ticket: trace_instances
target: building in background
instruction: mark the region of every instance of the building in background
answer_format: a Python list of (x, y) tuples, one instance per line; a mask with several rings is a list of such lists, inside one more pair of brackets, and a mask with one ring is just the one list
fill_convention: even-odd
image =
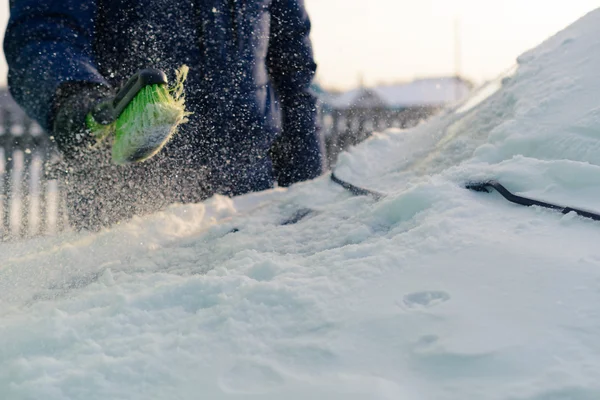
[(25, 114), (15, 101), (12, 98), (7, 88), (0, 88), (0, 122), (4, 122), (4, 116), (5, 118), (8, 114), (16, 120), (21, 121), (25, 118)]

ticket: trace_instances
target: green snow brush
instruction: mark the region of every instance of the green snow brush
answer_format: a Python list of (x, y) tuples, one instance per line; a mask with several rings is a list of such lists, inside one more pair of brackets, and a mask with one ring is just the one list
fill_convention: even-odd
[(149, 159), (160, 151), (177, 130), (180, 124), (187, 122), (187, 117), (190, 113), (185, 110), (185, 101), (183, 93), (183, 85), (189, 69), (184, 65), (178, 70), (175, 84), (170, 88), (164, 71), (153, 69), (144, 69), (133, 75), (114, 97), (100, 103), (86, 116), (86, 124), (98, 141), (104, 140), (114, 132), (114, 136), (112, 148), (112, 158), (113, 162), (120, 165), (139, 162)]

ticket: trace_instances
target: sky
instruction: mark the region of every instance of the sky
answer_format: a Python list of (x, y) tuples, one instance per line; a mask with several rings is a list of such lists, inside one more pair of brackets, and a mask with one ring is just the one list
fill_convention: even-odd
[[(461, 75), (478, 83), (494, 77), (510, 67), (521, 53), (535, 46), (590, 11), (600, 6), (600, 0), (571, 0), (567, 1), (525, 0), (304, 0), (313, 25), (311, 36), (318, 66), (317, 81), (327, 88), (346, 89), (356, 86), (361, 82), (367, 85), (405, 81), (421, 77), (452, 75), (458, 70)], [(8, 16), (8, 0), (0, 0), (0, 29), (3, 34)], [(6, 63), (2, 54), (0, 65), (0, 84), (6, 83)], [(460, 44), (459, 68), (456, 67), (456, 43)]]

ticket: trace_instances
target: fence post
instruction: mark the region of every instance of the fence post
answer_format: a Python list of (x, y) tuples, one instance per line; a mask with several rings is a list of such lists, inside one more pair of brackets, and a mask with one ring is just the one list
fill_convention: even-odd
[(40, 135), (35, 137), (35, 146), (36, 152), (41, 160), (41, 166), (39, 186), (39, 193), (38, 202), (39, 214), (38, 235), (42, 235), (46, 233), (48, 229), (48, 214), (47, 193), (48, 189), (46, 168), (49, 157), (49, 149), (46, 140), (42, 140), (43, 136)]
[(66, 214), (67, 207), (66, 200), (65, 191), (60, 180), (57, 180), (57, 220), (56, 224), (58, 233), (65, 230), (67, 225), (67, 212)]
[(19, 232), (21, 237), (25, 237), (29, 234), (31, 205), (31, 198), (32, 170), (32, 148), (34, 144), (31, 134), (31, 129), (32, 121), (26, 118), (22, 123), (23, 131), (19, 139), (19, 143), (21, 148), (23, 159), (23, 170), (20, 184), (21, 186), (21, 210), (20, 227)]
[(12, 194), (13, 190), (12, 185), (12, 174), (14, 162), (14, 152), (13, 150), (14, 146), (12, 132), (12, 115), (9, 110), (5, 109), (3, 112), (4, 160), (3, 192), (2, 223), (3, 229), (2, 238), (5, 239), (11, 237), (11, 212)]

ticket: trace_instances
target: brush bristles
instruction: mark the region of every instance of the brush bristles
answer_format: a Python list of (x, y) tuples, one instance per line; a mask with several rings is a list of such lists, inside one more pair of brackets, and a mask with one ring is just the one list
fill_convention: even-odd
[[(183, 66), (177, 73), (177, 82), (171, 89), (164, 85), (152, 85), (144, 87), (127, 106), (113, 125), (115, 134), (112, 150), (112, 161), (117, 164), (124, 164), (143, 161), (153, 156), (161, 150), (177, 130), (180, 124), (187, 122), (187, 117), (190, 113), (185, 110), (185, 100), (183, 94), (183, 83), (186, 78), (188, 70), (187, 66)], [(101, 138), (107, 136), (106, 130), (94, 132), (93, 127), (88, 124), (94, 133)]]
[(115, 163), (120, 164), (143, 161), (157, 153), (169, 139), (178, 127), (185, 119), (185, 108), (181, 101), (174, 100), (170, 95), (165, 85), (154, 85), (143, 88), (125, 109), (116, 122), (115, 136), (112, 153), (112, 158)]

